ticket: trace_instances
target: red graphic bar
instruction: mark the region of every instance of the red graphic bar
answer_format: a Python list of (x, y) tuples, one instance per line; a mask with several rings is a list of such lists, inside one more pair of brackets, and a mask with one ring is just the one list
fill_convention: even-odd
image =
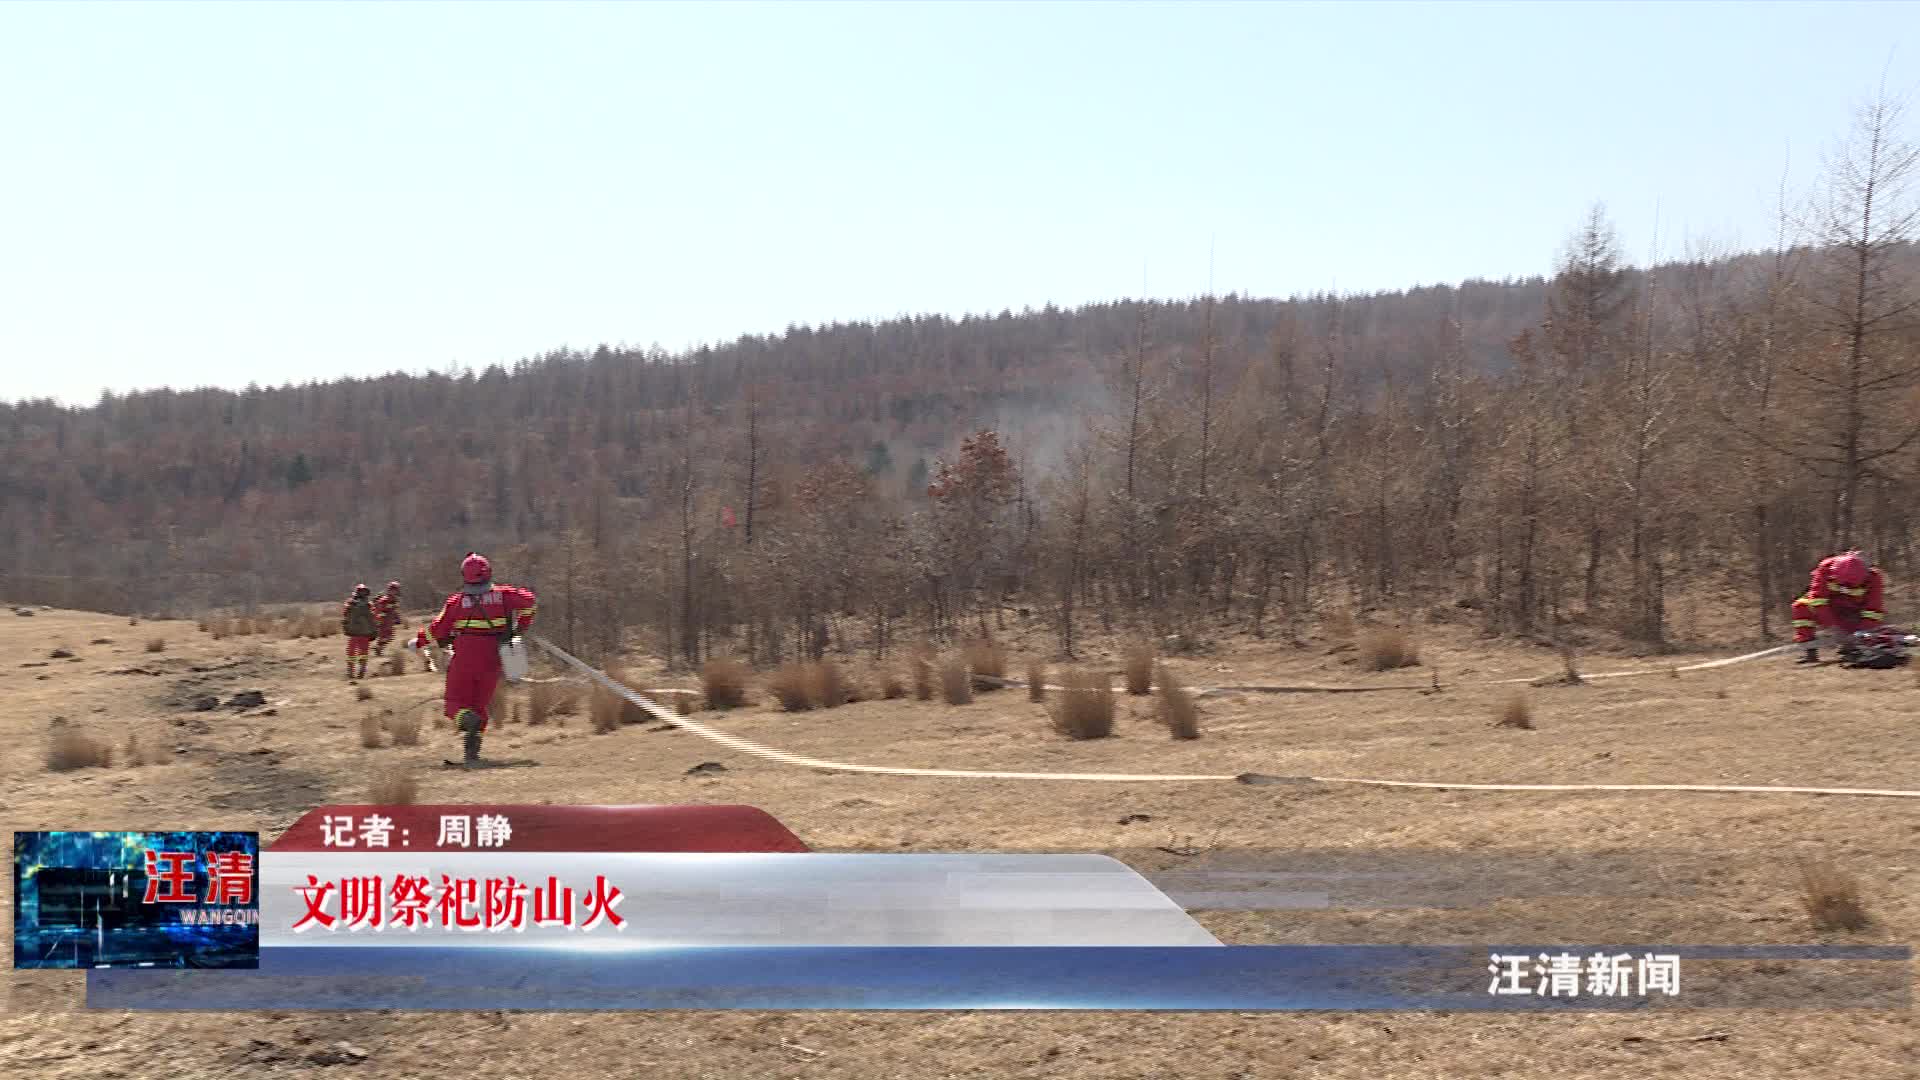
[(758, 808), (742, 805), (628, 805), (560, 806), (537, 804), (448, 804), (389, 806), (356, 804), (322, 806), (306, 813), (266, 850), (281, 852), (435, 851), (700, 853), (807, 852), (809, 847), (775, 818)]

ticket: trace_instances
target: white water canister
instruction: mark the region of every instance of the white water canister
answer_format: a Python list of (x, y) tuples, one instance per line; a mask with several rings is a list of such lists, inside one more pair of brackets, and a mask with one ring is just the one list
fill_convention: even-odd
[(500, 657), (503, 676), (510, 683), (516, 684), (526, 677), (529, 671), (529, 660), (526, 643), (517, 637), (500, 647)]

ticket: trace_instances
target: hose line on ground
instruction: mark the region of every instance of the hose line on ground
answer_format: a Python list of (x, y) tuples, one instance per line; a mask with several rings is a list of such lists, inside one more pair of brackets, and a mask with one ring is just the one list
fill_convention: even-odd
[[(1471, 784), (1429, 780), (1386, 780), (1341, 776), (1276, 776), (1263, 773), (1085, 773), (1009, 772), (975, 769), (922, 769), (890, 765), (866, 765), (807, 757), (729, 734), (661, 707), (535, 633), (532, 641), (586, 678), (629, 701), (655, 719), (740, 753), (803, 768), (891, 776), (931, 776), (978, 780), (1052, 780), (1103, 783), (1186, 783), (1235, 781), (1245, 784), (1342, 784), (1395, 788), (1423, 788), (1440, 791), (1678, 791), (1784, 795), (1850, 795), (1900, 799), (1920, 799), (1920, 791), (1871, 788), (1770, 787), (1724, 784)], [(1791, 645), (1683, 667), (1607, 673), (1614, 677), (1722, 667), (1785, 652)], [(1499, 679), (1479, 686), (1538, 681), (1530, 679)], [(1325, 687), (1289, 688), (1308, 692), (1332, 689)], [(1427, 689), (1422, 685), (1379, 689)]]

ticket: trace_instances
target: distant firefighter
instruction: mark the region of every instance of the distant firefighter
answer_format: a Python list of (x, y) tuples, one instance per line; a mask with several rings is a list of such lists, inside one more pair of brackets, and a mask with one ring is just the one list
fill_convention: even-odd
[(463, 588), (448, 597), (442, 611), (426, 632), (434, 645), (453, 644), (453, 655), (447, 666), (444, 712), (464, 735), (465, 764), (478, 764), (482, 735), (490, 722), (489, 705), (502, 675), (500, 648), (531, 627), (537, 604), (533, 592), (523, 587), (493, 583), (491, 565), (484, 556), (469, 551), (462, 563)]
[(1818, 663), (1817, 637), (1821, 631), (1850, 638), (1855, 631), (1878, 629), (1885, 618), (1884, 597), (1885, 574), (1877, 567), (1871, 566), (1858, 550), (1850, 551), (1823, 559), (1812, 571), (1809, 590), (1792, 605), (1794, 640), (1805, 647), (1802, 663)]
[(398, 581), (389, 581), (383, 592), (374, 598), (372, 606), (377, 628), (374, 652), (375, 656), (384, 656), (384, 650), (394, 637), (400, 620), (399, 609), (401, 587)]
[(342, 630), (347, 639), (347, 672), (349, 681), (366, 677), (369, 646), (378, 630), (370, 598), (370, 588), (365, 584), (358, 584), (343, 606), (342, 617)]

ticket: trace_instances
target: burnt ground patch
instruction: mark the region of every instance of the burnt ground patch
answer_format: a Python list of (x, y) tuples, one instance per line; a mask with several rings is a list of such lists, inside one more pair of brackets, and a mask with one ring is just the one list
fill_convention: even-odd
[(254, 812), (268, 817), (289, 819), (327, 802), (329, 789), (326, 780), (318, 773), (285, 766), (281, 751), (255, 751), (242, 752), (217, 751), (212, 759), (213, 777), (209, 786), (217, 792), (207, 798), (207, 805), (217, 809)]

